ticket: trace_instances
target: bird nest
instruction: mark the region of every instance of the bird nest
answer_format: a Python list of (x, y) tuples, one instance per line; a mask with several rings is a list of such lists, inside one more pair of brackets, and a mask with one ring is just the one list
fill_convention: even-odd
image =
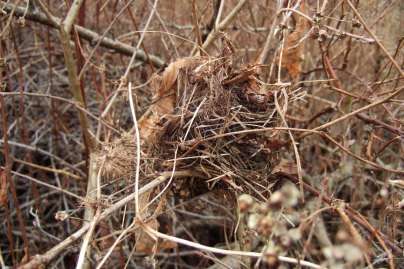
[[(163, 107), (169, 107), (172, 113), (164, 114), (156, 125), (159, 130), (158, 138), (149, 135), (143, 140), (153, 139), (149, 144), (152, 148), (148, 156), (158, 160), (152, 168), (158, 171), (174, 169), (178, 170), (191, 169), (200, 173), (205, 177), (210, 185), (220, 184), (242, 192), (256, 192), (261, 193), (267, 191), (268, 179), (271, 169), (277, 161), (277, 152), (270, 147), (271, 133), (265, 132), (254, 133), (249, 131), (272, 126), (276, 120), (274, 106), (268, 95), (262, 94), (262, 90), (257, 82), (256, 68), (252, 67), (235, 71), (229, 66), (230, 62), (222, 58), (214, 60), (199, 58), (181, 59), (180, 63), (186, 63), (184, 67), (179, 68), (176, 83), (167, 91), (171, 96), (160, 94), (154, 106)], [(140, 128), (148, 127), (148, 118), (140, 121)], [(173, 68), (169, 67), (162, 77), (162, 82)], [(150, 130), (157, 130), (153, 126)]]
[[(268, 199), (276, 182), (275, 172), (279, 170), (280, 156), (279, 152), (283, 145), (280, 141), (280, 130), (272, 128), (280, 124), (279, 106), (274, 89), (259, 80), (259, 66), (252, 65), (236, 68), (232, 60), (231, 50), (225, 48), (223, 54), (218, 58), (193, 57), (181, 59), (169, 65), (161, 75), (154, 75), (149, 86), (154, 96), (152, 104), (140, 119), (135, 122), (135, 127), (119, 139), (103, 147), (97, 154), (98, 166), (104, 170), (105, 178), (129, 177), (134, 179), (137, 172), (140, 186), (144, 186), (163, 174), (167, 175), (167, 185), (141, 194), (139, 200), (142, 218), (148, 226), (171, 235), (173, 217), (188, 229), (204, 226), (194, 234), (199, 242), (212, 245), (226, 241), (223, 235), (217, 237), (207, 236), (215, 242), (205, 242), (206, 236), (203, 232), (223, 234), (223, 226), (231, 238), (235, 230), (238, 217), (237, 212), (237, 197), (242, 194), (248, 194), (262, 201)], [(151, 253), (156, 250), (156, 241), (142, 231), (135, 236), (137, 252)], [(176, 244), (160, 243), (157, 249), (174, 248)], [(197, 221), (189, 218), (191, 214), (207, 217)], [(138, 161), (136, 155), (139, 146), (141, 153)], [(139, 160), (139, 166), (135, 172), (134, 169)], [(182, 211), (175, 209), (181, 204)], [(127, 189), (130, 193), (134, 188)], [(136, 144), (136, 134), (139, 138)], [(283, 92), (287, 95), (283, 85)]]

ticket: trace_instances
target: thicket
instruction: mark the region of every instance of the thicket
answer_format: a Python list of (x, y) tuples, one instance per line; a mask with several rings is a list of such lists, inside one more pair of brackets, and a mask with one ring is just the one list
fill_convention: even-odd
[(404, 2), (367, 0), (174, 0), (170, 1), (122, 0), (15, 0), (0, 2), (0, 135), (0, 264), (2, 268), (334, 268), (403, 268), (404, 140)]

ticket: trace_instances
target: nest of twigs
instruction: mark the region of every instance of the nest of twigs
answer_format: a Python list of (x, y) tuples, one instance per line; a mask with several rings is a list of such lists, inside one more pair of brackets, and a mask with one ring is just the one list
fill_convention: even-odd
[[(279, 177), (276, 175), (286, 164), (280, 161), (280, 151), (282, 147), (279, 130), (273, 127), (282, 125), (275, 102), (288, 102), (275, 100), (274, 96), (278, 90), (288, 95), (288, 89), (283, 85), (269, 87), (259, 80), (259, 66), (251, 65), (235, 67), (233, 63), (231, 49), (223, 48), (223, 54), (216, 58), (193, 57), (181, 59), (168, 66), (161, 76), (155, 75), (150, 86), (154, 95), (152, 104), (130, 133), (103, 147), (97, 154), (98, 167), (104, 170), (105, 178), (114, 178), (132, 173), (132, 179), (135, 175), (136, 151), (135, 137), (137, 131), (140, 137), (141, 158), (140, 162), (141, 185), (148, 184), (151, 174), (171, 173), (170, 182), (162, 189), (151, 191), (140, 197), (140, 205), (146, 224), (169, 234), (173, 221), (183, 220), (184, 229), (200, 228), (196, 233), (198, 241), (210, 245), (223, 244), (227, 236), (233, 240), (238, 218), (237, 196), (249, 194), (257, 201), (269, 199), (271, 193), (284, 184), (276, 184)], [(136, 249), (141, 252), (152, 253), (156, 250), (157, 242), (144, 233), (136, 235)], [(296, 166), (288, 162), (286, 170), (290, 173), (296, 174)], [(173, 248), (178, 246), (160, 242), (157, 249)], [(177, 172), (186, 171), (190, 175), (177, 177)], [(170, 204), (172, 214), (162, 212), (167, 210), (167, 204)], [(156, 196), (160, 197), (160, 203), (152, 203)], [(192, 214), (198, 215), (201, 219), (197, 217), (190, 221)], [(294, 189), (290, 198), (296, 200)], [(212, 238), (211, 233), (219, 235)], [(169, 203), (170, 199), (174, 199), (174, 203)], [(177, 211), (176, 207), (184, 209)]]
[[(257, 75), (253, 67), (240, 70), (233, 70), (226, 58), (214, 60), (201, 59), (188, 59), (195, 62), (191, 68), (187, 67), (180, 71), (172, 93), (176, 95), (173, 113), (168, 115), (166, 122), (160, 123), (164, 129), (159, 140), (154, 145), (154, 150), (150, 151), (151, 156), (158, 159), (158, 165), (153, 168), (159, 170), (174, 169), (190, 169), (195, 170), (203, 174), (212, 186), (217, 183), (238, 191), (252, 193), (257, 192), (261, 193), (267, 188), (269, 175), (273, 166), (277, 163), (277, 151), (270, 147), (271, 134), (248, 131), (272, 126), (276, 120), (273, 102), (269, 95), (261, 94), (261, 89), (257, 81)], [(156, 105), (161, 105), (157, 100)]]

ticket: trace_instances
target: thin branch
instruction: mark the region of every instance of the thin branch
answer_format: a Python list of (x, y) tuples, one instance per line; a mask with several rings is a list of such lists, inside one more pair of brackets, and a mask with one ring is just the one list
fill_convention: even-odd
[(66, 161), (60, 157), (57, 156), (48, 151), (42, 149), (35, 146), (33, 146), (13, 141), (5, 141), (4, 139), (0, 139), (0, 144), (4, 144), (6, 146), (11, 145), (17, 147), (23, 148), (30, 151), (37, 152), (46, 156), (53, 158), (62, 164), (77, 172), (83, 176), (85, 176), (85, 174), (79, 169)]
[[(297, 144), (291, 131), (289, 129), (288, 131), (289, 137), (290, 137), (293, 148), (296, 161), (298, 177), (299, 181), (300, 192), (301, 194), (302, 200), (304, 203), (303, 177), (302, 179), (302, 168), (300, 155), (297, 146)], [(278, 101), (277, 93), (275, 93), (274, 96), (274, 100), (276, 108), (276, 109), (282, 120), (283, 124), (287, 127), (289, 127), (286, 120), (285, 115), (287, 111), (286, 112), (286, 108), (283, 112)], [(285, 90), (282, 90), (283, 95), (284, 93), (285, 99), (288, 97), (285, 91)], [(284, 101), (287, 105), (287, 100)]]
[(378, 45), (391, 62), (395, 67), (402, 77), (404, 77), (404, 72), (401, 68), (400, 66), (391, 55), (384, 46), (374, 33), (369, 28), (364, 20), (353, 4), (352, 4), (350, 0), (346, 0), (349, 5), (362, 25), (365, 29)]
[[(59, 255), (65, 251), (71, 245), (83, 236), (93, 224), (87, 221), (81, 228), (61, 242), (43, 254), (34, 256), (29, 262), (19, 267), (19, 269), (34, 269), (47, 264), (54, 259)], [(101, 221), (104, 220), (113, 213), (125, 206), (127, 204), (135, 199), (135, 193), (131, 193), (131, 194), (127, 196), (103, 211), (100, 215), (94, 222), (97, 224)], [(172, 173), (171, 171), (167, 172), (164, 172), (158, 177), (143, 187), (139, 189), (139, 195), (151, 190), (170, 178)], [(185, 171), (176, 171), (174, 177), (181, 177), (200, 176), (193, 171), (183, 170)]]
[[(271, 30), (268, 34), (263, 48), (256, 62), (256, 64), (261, 65), (265, 63), (269, 55), (272, 39), (275, 33), (277, 27), (275, 27), (277, 20), (278, 16), (285, 12), (287, 12), (282, 21), (280, 24), (285, 24), (286, 22), (292, 14), (292, 12), (299, 12), (296, 10), (300, 5), (301, 0), (299, 0), (294, 6), (293, 8), (285, 9), (280, 7), (282, 6), (278, 6), (278, 10), (270, 28)], [(311, 18), (308, 17), (308, 18), (311, 22)]]
[[(116, 40), (110, 38), (104, 37), (93, 31), (83, 27), (75, 25), (75, 29), (80, 37), (85, 40), (91, 43), (91, 44), (102, 39), (99, 44), (104, 47), (126, 56), (132, 56), (136, 50), (136, 59), (143, 62), (147, 62), (148, 57), (144, 51), (140, 49), (137, 49), (129, 45)], [(28, 11), (25, 17), (25, 19), (33, 21), (42, 24), (47, 25), (53, 28), (58, 28), (61, 22), (61, 18), (53, 17), (49, 19), (46, 14), (39, 12), (35, 12)], [(0, 3), (0, 9), (4, 10), (7, 13), (19, 17), (24, 16), (25, 8), (16, 6), (12, 4)], [(151, 62), (156, 68), (161, 68), (167, 65), (161, 58), (154, 55), (148, 54)]]
[(329, 127), (337, 123), (345, 120), (353, 116), (377, 106), (387, 102), (391, 99), (400, 94), (403, 89), (404, 91), (404, 87), (400, 87), (395, 91), (383, 98), (381, 98), (377, 101), (376, 101), (358, 109), (344, 115), (336, 119), (319, 126), (313, 129), (313, 131), (319, 131)]
[[(72, 7), (73, 11), (69, 11), (69, 12), (66, 18), (60, 25), (60, 37), (63, 48), (65, 63), (68, 73), (69, 83), (70, 89), (76, 101), (80, 106), (84, 107), (85, 101), (80, 88), (81, 88), (77, 73), (77, 67), (72, 48), (70, 45), (71, 35), (71, 30), (73, 22), (78, 13), (75, 9), (79, 9), (82, 2), (82, 0), (77, 0), (73, 2)], [(94, 147), (94, 143), (92, 137), (91, 137), (89, 128), (90, 128), (88, 119), (86, 115), (79, 109), (79, 118), (81, 129), (83, 134), (83, 138), (87, 153), (88, 156)]]
[(141, 151), (140, 134), (137, 121), (134, 104), (133, 101), (132, 91), (132, 87), (131, 83), (129, 83), (128, 90), (129, 94), (129, 98), (131, 113), (134, 124), (135, 133), (136, 147), (136, 160), (135, 181), (135, 193), (136, 215), (138, 218), (140, 213), (139, 204), (139, 183), (140, 171)]
[[(396, 246), (394, 242), (390, 241), (384, 234), (372, 226), (361, 214), (351, 207), (347, 205), (345, 208), (347, 214), (350, 218), (361, 226), (374, 236), (375, 236), (383, 248), (389, 252), (386, 245), (387, 243), (391, 249), (397, 254), (401, 255), (403, 250), (400, 246)], [(304, 182), (303, 185), (305, 190), (310, 193), (316, 196), (321, 198), (322, 201), (331, 206), (335, 203), (335, 199), (326, 195), (308, 183)], [(285, 173), (280, 173), (279, 176), (282, 176), (297, 184), (299, 183), (299, 180), (295, 177), (289, 174)]]
[[(221, 249), (204, 245), (194, 242), (176, 237), (161, 233), (151, 228), (145, 224), (143, 224), (143, 228), (152, 236), (163, 239), (175, 242), (180, 244), (199, 249), (205, 251), (225, 255), (234, 255), (259, 258), (266, 254), (264, 254), (255, 252), (251, 252), (232, 250)], [(306, 261), (288, 257), (282, 256), (278, 256), (279, 261), (298, 265), (317, 269), (325, 268), (313, 263)]]
[(25, 161), (17, 158), (13, 157), (13, 161), (25, 165), (41, 170), (54, 173), (57, 174), (61, 174), (72, 178), (76, 180), (80, 180), (84, 178), (79, 176), (62, 169), (56, 169), (41, 165), (30, 162)]
[[(84, 213), (88, 215), (88, 219), (92, 219), (90, 228), (84, 238), (80, 251), (78, 261), (76, 265), (76, 269), (89, 268), (91, 265), (88, 259), (85, 259), (91, 250), (90, 244), (98, 219), (100, 215), (100, 209), (98, 206), (94, 215), (93, 214), (93, 210), (89, 211), (89, 210)], [(91, 194), (87, 193), (87, 199), (90, 195), (92, 199), (95, 195), (97, 202), (101, 202), (101, 176), (105, 162), (105, 157), (99, 169), (97, 174), (96, 187), (97, 193), (95, 194), (94, 190), (87, 189), (92, 192)], [(94, 169), (96, 169), (95, 161), (94, 164)], [(85, 219), (87, 219), (86, 217), (85, 215)], [(87, 201), (90, 202), (92, 201)]]
[[(220, 32), (221, 32), (234, 20), (235, 16), (239, 13), (242, 8), (247, 2), (247, 0), (240, 0), (237, 4), (224, 20), (216, 27), (211, 31), (205, 41), (202, 45), (202, 50), (206, 50), (217, 38), (218, 37)], [(194, 55), (199, 51), (195, 48), (191, 54)]]
[(81, 6), (83, 2), (83, 0), (75, 0), (72, 4), (64, 21), (63, 22), (64, 31), (68, 33), (70, 33), (74, 24), (74, 22), (79, 12)]
[[(63, 48), (65, 62), (68, 73), (69, 83), (70, 89), (75, 99), (79, 104), (80, 106), (85, 107), (85, 98), (83, 93), (81, 90), (80, 80), (78, 76), (76, 60), (73, 53), (72, 48), (70, 44), (72, 27), (81, 7), (83, 0), (75, 0), (72, 4), (64, 21), (60, 25), (60, 38)], [(86, 199), (90, 202), (96, 200), (97, 176), (96, 164), (94, 156), (92, 155), (95, 146), (95, 142), (90, 134), (90, 125), (86, 114), (79, 110), (79, 119), (88, 161), (88, 173)], [(85, 248), (80, 251), (80, 258), (77, 264), (77, 268), (89, 269), (91, 265), (89, 260), (84, 258), (87, 252), (89, 256), (91, 252), (91, 246), (85, 242), (91, 240), (92, 233), (88, 233), (83, 244)], [(87, 204), (84, 213), (84, 220), (90, 222), (94, 222), (95, 216), (95, 210), (91, 204)]]
[[(19, 173), (15, 171), (10, 171), (13, 175), (29, 180), (38, 184), (57, 191), (65, 194), (75, 198), (82, 202), (85, 202), (85, 199), (82, 197), (78, 195), (64, 189), (58, 187), (39, 180), (37, 179), (24, 174)], [(0, 168), (5, 169), (5, 168), (6, 167), (0, 166)]]

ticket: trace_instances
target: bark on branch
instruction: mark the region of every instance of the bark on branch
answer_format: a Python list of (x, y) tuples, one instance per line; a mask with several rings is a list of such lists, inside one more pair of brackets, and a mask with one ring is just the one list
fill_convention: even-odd
[[(80, 37), (85, 40), (93, 44), (102, 39), (100, 43), (102, 47), (110, 49), (118, 53), (128, 56), (132, 56), (135, 52), (136, 48), (124, 43), (110, 38), (104, 37), (93, 31), (83, 27), (75, 25), (75, 29)], [(11, 4), (4, 3), (0, 3), (0, 9), (8, 14), (12, 14), (17, 17), (22, 17), (23, 15), (25, 19), (49, 26), (56, 29), (60, 29), (60, 25), (62, 21), (60, 18), (53, 16), (51, 20), (47, 15), (41, 12), (35, 11), (27, 11), (25, 7), (21, 7)], [(154, 55), (148, 54), (150, 60), (153, 65), (158, 68), (166, 67), (166, 63), (160, 58)], [(146, 54), (143, 50), (137, 49), (136, 59), (141, 61), (146, 62), (148, 58)]]

